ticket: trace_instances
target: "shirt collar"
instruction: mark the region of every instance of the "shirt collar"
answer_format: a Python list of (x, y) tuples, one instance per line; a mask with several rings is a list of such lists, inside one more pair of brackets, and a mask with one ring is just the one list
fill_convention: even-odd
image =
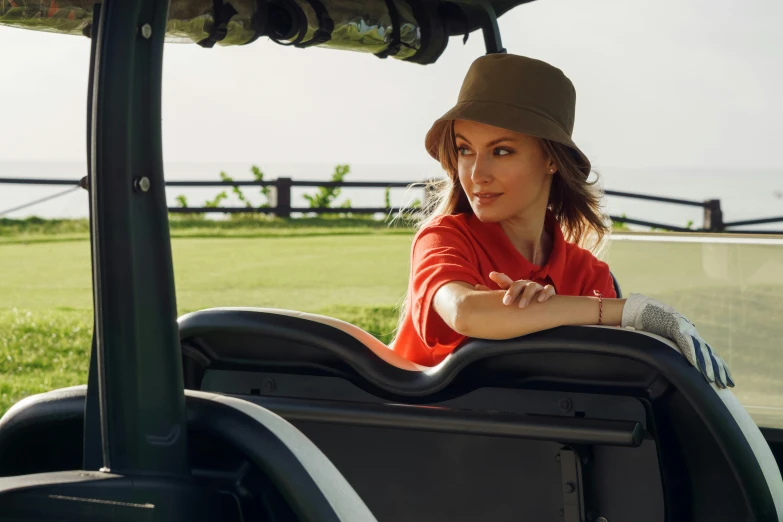
[(514, 253), (522, 265), (523, 271), (529, 274), (529, 279), (536, 280), (542, 280), (548, 277), (555, 289), (559, 288), (564, 275), (566, 252), (566, 242), (559, 223), (551, 210), (547, 210), (545, 218), (545, 228), (551, 235), (553, 239), (552, 250), (546, 264), (542, 266), (535, 265), (518, 252), (505, 233), (499, 223), (483, 222), (471, 212), (468, 220), (472, 228), (478, 231), (493, 243), (500, 245)]

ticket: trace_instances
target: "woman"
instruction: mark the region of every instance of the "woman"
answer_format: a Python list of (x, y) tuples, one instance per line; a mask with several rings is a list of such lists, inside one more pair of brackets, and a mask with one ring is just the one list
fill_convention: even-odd
[(435, 201), (437, 206), (421, 226), (413, 241), (409, 290), (393, 349), (413, 362), (430, 367), (437, 364), (468, 338), (507, 339), (563, 325), (605, 325), (630, 327), (671, 338), (691, 363), (710, 381), (722, 387), (734, 385), (725, 364), (698, 335), (694, 326), (671, 307), (636, 293), (626, 299), (617, 299), (608, 265), (600, 261), (586, 248), (596, 248), (608, 230), (599, 209), (600, 196), (588, 180), (591, 164), (571, 139), (574, 120), (575, 92), (571, 81), (558, 69), (538, 60), (506, 54), (494, 54), (480, 58), (472, 64), (463, 84), (457, 105), (434, 124), (426, 138), (426, 147), (448, 174)]

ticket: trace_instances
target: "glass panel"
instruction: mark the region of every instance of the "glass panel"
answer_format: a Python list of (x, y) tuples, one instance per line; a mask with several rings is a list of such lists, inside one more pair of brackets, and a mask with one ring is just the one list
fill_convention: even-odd
[(728, 363), (736, 382), (734, 393), (760, 425), (783, 428), (783, 305), (783, 238), (717, 235), (618, 234), (613, 236), (606, 258), (620, 284), (624, 295), (637, 292), (659, 299), (675, 307), (695, 323), (700, 333)]

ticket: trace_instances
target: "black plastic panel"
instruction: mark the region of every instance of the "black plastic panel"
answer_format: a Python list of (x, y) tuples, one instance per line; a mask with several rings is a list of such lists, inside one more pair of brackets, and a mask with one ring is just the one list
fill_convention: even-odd
[[(517, 521), (521, 520), (558, 522), (563, 502), (560, 465), (555, 457), (563, 445), (554, 442), (517, 440), (493, 437), (481, 437), (353, 427), (349, 430), (343, 427), (294, 422), (302, 431), (321, 448), (349, 481), (381, 522)], [(641, 448), (603, 448), (596, 455), (600, 488), (609, 492), (601, 498), (606, 513), (620, 515), (613, 520), (631, 520), (641, 522), (661, 522), (663, 507), (654, 441), (646, 441)]]
[[(615, 395), (602, 395), (585, 393), (488, 387), (472, 390), (460, 396), (427, 404), (478, 411), (490, 410), (533, 415), (558, 415), (634, 421), (646, 428), (647, 416), (644, 405), (637, 398)], [(223, 370), (208, 370), (202, 382), (201, 390), (240, 395), (259, 396), (358, 402), (385, 403), (385, 399), (369, 393), (345, 378), (330, 376)]]
[[(465, 411), (466, 419), (474, 412), (511, 412), (527, 415), (557, 415), (576, 419), (639, 422), (648, 437), (639, 448), (625, 448), (599, 443), (574, 449), (592, 455), (586, 469), (592, 515), (610, 520), (723, 521), (777, 519), (769, 487), (744, 435), (712, 387), (674, 349), (655, 339), (626, 330), (579, 327), (565, 327), (503, 342), (475, 340), (468, 342), (437, 367), (424, 372), (406, 371), (389, 365), (353, 337), (333, 327), (299, 318), (252, 311), (206, 311), (188, 317), (179, 323), (189, 369), (187, 385), (238, 394), (275, 408), (268, 397), (384, 404), (437, 405)], [(564, 507), (560, 469), (552, 460), (563, 445), (560, 441), (513, 439), (486, 434), (429, 431), (399, 423), (370, 428), (362, 419), (351, 426), (343, 403), (315, 418), (284, 411), (336, 464), (382, 520), (476, 520), (474, 509), (483, 513), (482, 520), (532, 520), (559, 520), (556, 506)], [(515, 505), (507, 513), (501, 501)], [(410, 499), (407, 506), (391, 499)]]

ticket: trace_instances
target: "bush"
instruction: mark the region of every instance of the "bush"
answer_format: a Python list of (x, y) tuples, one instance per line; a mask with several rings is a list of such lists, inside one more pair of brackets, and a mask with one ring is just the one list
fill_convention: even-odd
[[(309, 208), (331, 208), (334, 201), (341, 193), (341, 187), (319, 187), (318, 191), (312, 195), (306, 194), (303, 196), (309, 203)], [(331, 181), (336, 182), (342, 182), (346, 176), (350, 173), (350, 165), (337, 165), (331, 177)], [(351, 204), (350, 200), (346, 200), (339, 208), (351, 208)]]

